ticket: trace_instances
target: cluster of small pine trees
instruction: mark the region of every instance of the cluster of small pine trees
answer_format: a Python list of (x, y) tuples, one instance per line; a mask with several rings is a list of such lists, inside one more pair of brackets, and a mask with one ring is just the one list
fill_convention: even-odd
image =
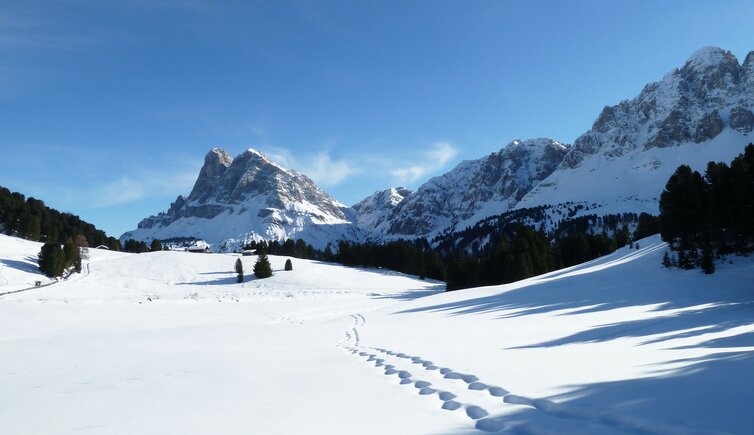
[(754, 144), (749, 144), (743, 153), (734, 159), (731, 164), (709, 162), (704, 176), (685, 165), (680, 166), (668, 180), (660, 200), (660, 233), (675, 255), (666, 257), (663, 262), (667, 266), (675, 266), (687, 269), (699, 267), (706, 273), (713, 273), (715, 269), (714, 259), (727, 254), (751, 252), (754, 247)]
[(164, 249), (162, 242), (158, 239), (153, 239), (148, 246), (145, 241), (139, 241), (132, 239), (127, 239), (123, 244), (119, 249), (125, 252), (134, 253), (139, 253), (160, 251)]
[(316, 250), (311, 244), (307, 244), (304, 240), (300, 239), (294, 240), (288, 238), (285, 242), (281, 243), (277, 241), (258, 241), (260, 242), (252, 241), (244, 246), (244, 249), (256, 250), (260, 249), (266, 253), (272, 255), (288, 256), (298, 258), (322, 260), (324, 255), (322, 251)]

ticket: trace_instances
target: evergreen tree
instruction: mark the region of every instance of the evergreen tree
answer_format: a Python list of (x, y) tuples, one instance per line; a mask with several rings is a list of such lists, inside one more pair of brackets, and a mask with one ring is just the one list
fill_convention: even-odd
[(158, 239), (153, 239), (151, 242), (150, 247), (150, 251), (154, 252), (156, 251), (160, 251), (164, 248), (163, 247), (160, 240)]
[(285, 263), (284, 269), (285, 271), (289, 271), (293, 270), (293, 268), (292, 263), (290, 259), (287, 259)]
[(48, 242), (43, 245), (39, 254), (38, 255), (38, 264), (39, 270), (47, 276), (52, 277), (61, 276), (65, 269), (65, 255), (60, 245), (56, 242)]
[(663, 266), (667, 268), (669, 268), (672, 266), (672, 262), (669, 255), (667, 251), (666, 251), (663, 256), (662, 263)]
[(262, 249), (258, 256), (258, 258), (253, 268), (254, 274), (257, 278), (267, 278), (273, 276), (272, 268), (266, 253)]
[(242, 262), (240, 258), (237, 258), (234, 269), (236, 274), (237, 274), (237, 283), (242, 283), (244, 279), (244, 273), (243, 266)]
[(81, 272), (81, 258), (79, 249), (72, 240), (68, 240), (63, 246), (64, 260), (64, 269), (71, 267), (73, 267), (76, 272), (79, 273)]

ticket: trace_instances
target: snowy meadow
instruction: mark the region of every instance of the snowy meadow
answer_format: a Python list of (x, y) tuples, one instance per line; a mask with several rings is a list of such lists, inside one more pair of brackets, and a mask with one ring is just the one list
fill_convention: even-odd
[(235, 283), (234, 262), (239, 257), (250, 272), (254, 259), (233, 254), (194, 254), (182, 252), (127, 254), (92, 249), (81, 274), (37, 289), (33, 282), (44, 279), (34, 266), (41, 244), (2, 235), (0, 239), (0, 293), (29, 289), (0, 296), (0, 417), (4, 433), (479, 433), (748, 433), (754, 425), (750, 405), (754, 400), (754, 299), (754, 260), (731, 256), (714, 275), (664, 268), (659, 264), (666, 247), (657, 236), (639, 241), (640, 249), (624, 248), (592, 262), (510, 284), (444, 293), (444, 284), (381, 270), (357, 269), (293, 258), (293, 271), (282, 270), (286, 257), (270, 256), (275, 276), (262, 280), (247, 275), (244, 284)]

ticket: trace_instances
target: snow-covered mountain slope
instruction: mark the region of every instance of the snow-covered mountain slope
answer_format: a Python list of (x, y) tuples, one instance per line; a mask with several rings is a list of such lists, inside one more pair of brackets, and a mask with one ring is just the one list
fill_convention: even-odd
[(358, 226), (364, 228), (374, 228), (380, 226), (403, 200), (412, 193), (411, 190), (401, 187), (378, 191), (351, 207), (354, 213), (354, 223)]
[(606, 213), (625, 211), (658, 213), (658, 196), (672, 172), (681, 164), (687, 164), (703, 172), (708, 161), (730, 161), (743, 151), (745, 145), (753, 141), (754, 113), (754, 51), (749, 54), (741, 65), (731, 53), (715, 47), (705, 47), (693, 54), (682, 68), (670, 72), (661, 81), (648, 84), (636, 98), (604, 108), (591, 129), (578, 138), (557, 169), (527, 194), (515, 207), (522, 208), (568, 201), (599, 204)]
[(281, 167), (256, 150), (249, 149), (234, 159), (222, 149), (214, 148), (206, 155), (204, 165), (188, 198), (180, 195), (166, 212), (141, 220), (137, 229), (123, 234), (121, 240), (132, 239), (148, 241), (153, 239), (194, 238), (208, 242), (213, 250), (234, 250), (251, 240), (284, 240), (290, 238), (301, 238), (321, 249), (331, 240), (360, 238), (358, 229), (350, 223), (344, 211), (346, 207), (319, 188), (313, 181), (304, 175)]
[(477, 160), (464, 161), (444, 175), (433, 178), (406, 197), (390, 210), (382, 220), (369, 222), (372, 226), (362, 224), (362, 228), (374, 237), (383, 239), (429, 237), (446, 228), (467, 225), (488, 216), (501, 213), (510, 209), (534, 186), (549, 175), (561, 162), (569, 147), (551, 139), (542, 138), (523, 141), (515, 140), (499, 151)]
[(401, 188), (380, 191), (348, 209), (318, 188), (309, 178), (276, 165), (252, 149), (234, 159), (221, 150), (211, 151), (189, 198), (179, 197), (167, 212), (142, 220), (138, 229), (121, 236), (143, 240), (191, 237), (207, 240), (214, 250), (234, 249), (247, 239), (271, 239), (302, 238), (320, 248), (339, 239), (384, 241), (402, 238), (429, 238), (471, 226), (485, 218), (514, 210), (572, 202), (582, 206), (580, 214), (658, 213), (659, 196), (669, 176), (683, 163), (703, 172), (708, 161), (729, 161), (742, 152), (745, 145), (754, 140), (754, 51), (741, 64), (731, 53), (715, 47), (706, 47), (693, 54), (682, 68), (674, 70), (658, 82), (648, 84), (638, 97), (605, 108), (590, 129), (569, 146), (550, 139), (518, 140), (481, 159), (462, 162), (446, 174), (430, 179), (413, 193)]
[[(668, 434), (749, 433), (754, 422), (750, 407), (754, 394), (754, 307), (751, 290), (754, 260), (731, 257), (713, 275), (664, 268), (659, 264), (666, 246), (655, 237), (639, 241), (642, 249), (624, 249), (589, 263), (511, 284), (435, 294), (438, 285), (404, 276), (293, 259), (293, 272), (282, 271), (284, 257), (271, 257), (274, 277), (234, 284), (233, 263), (240, 257), (248, 271), (251, 261), (235, 255), (164, 252), (133, 254), (97, 252), (80, 278), (47, 287), (0, 297), (0, 369), (3, 397), (0, 415), (7, 433), (79, 433), (84, 430), (112, 433), (282, 433), (383, 434), (469, 433)], [(33, 256), (38, 245), (0, 235), (0, 255)]]

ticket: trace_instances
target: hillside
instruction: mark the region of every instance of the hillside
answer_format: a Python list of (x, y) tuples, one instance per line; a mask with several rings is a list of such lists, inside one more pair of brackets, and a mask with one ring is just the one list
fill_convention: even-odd
[[(281, 271), (285, 257), (271, 257), (275, 277), (233, 284), (235, 255), (158, 252), (139, 255), (96, 251), (81, 277), (42, 288), (0, 297), (0, 344), (3, 396), (0, 416), (10, 433), (74, 433), (84, 429), (112, 433), (218, 432), (293, 433), (464, 433), (482, 430), (510, 433), (746, 433), (754, 423), (747, 407), (754, 397), (749, 385), (754, 381), (754, 307), (751, 290), (754, 260), (732, 257), (713, 275), (661, 268), (660, 261), (665, 245), (655, 237), (640, 240), (640, 250), (626, 248), (586, 264), (507, 285), (437, 294), (442, 285), (395, 274), (294, 259), (292, 272)], [(24, 267), (12, 260), (34, 255), (39, 244), (0, 235), (5, 288), (33, 278), (9, 273)], [(248, 272), (252, 260), (243, 259)]]

